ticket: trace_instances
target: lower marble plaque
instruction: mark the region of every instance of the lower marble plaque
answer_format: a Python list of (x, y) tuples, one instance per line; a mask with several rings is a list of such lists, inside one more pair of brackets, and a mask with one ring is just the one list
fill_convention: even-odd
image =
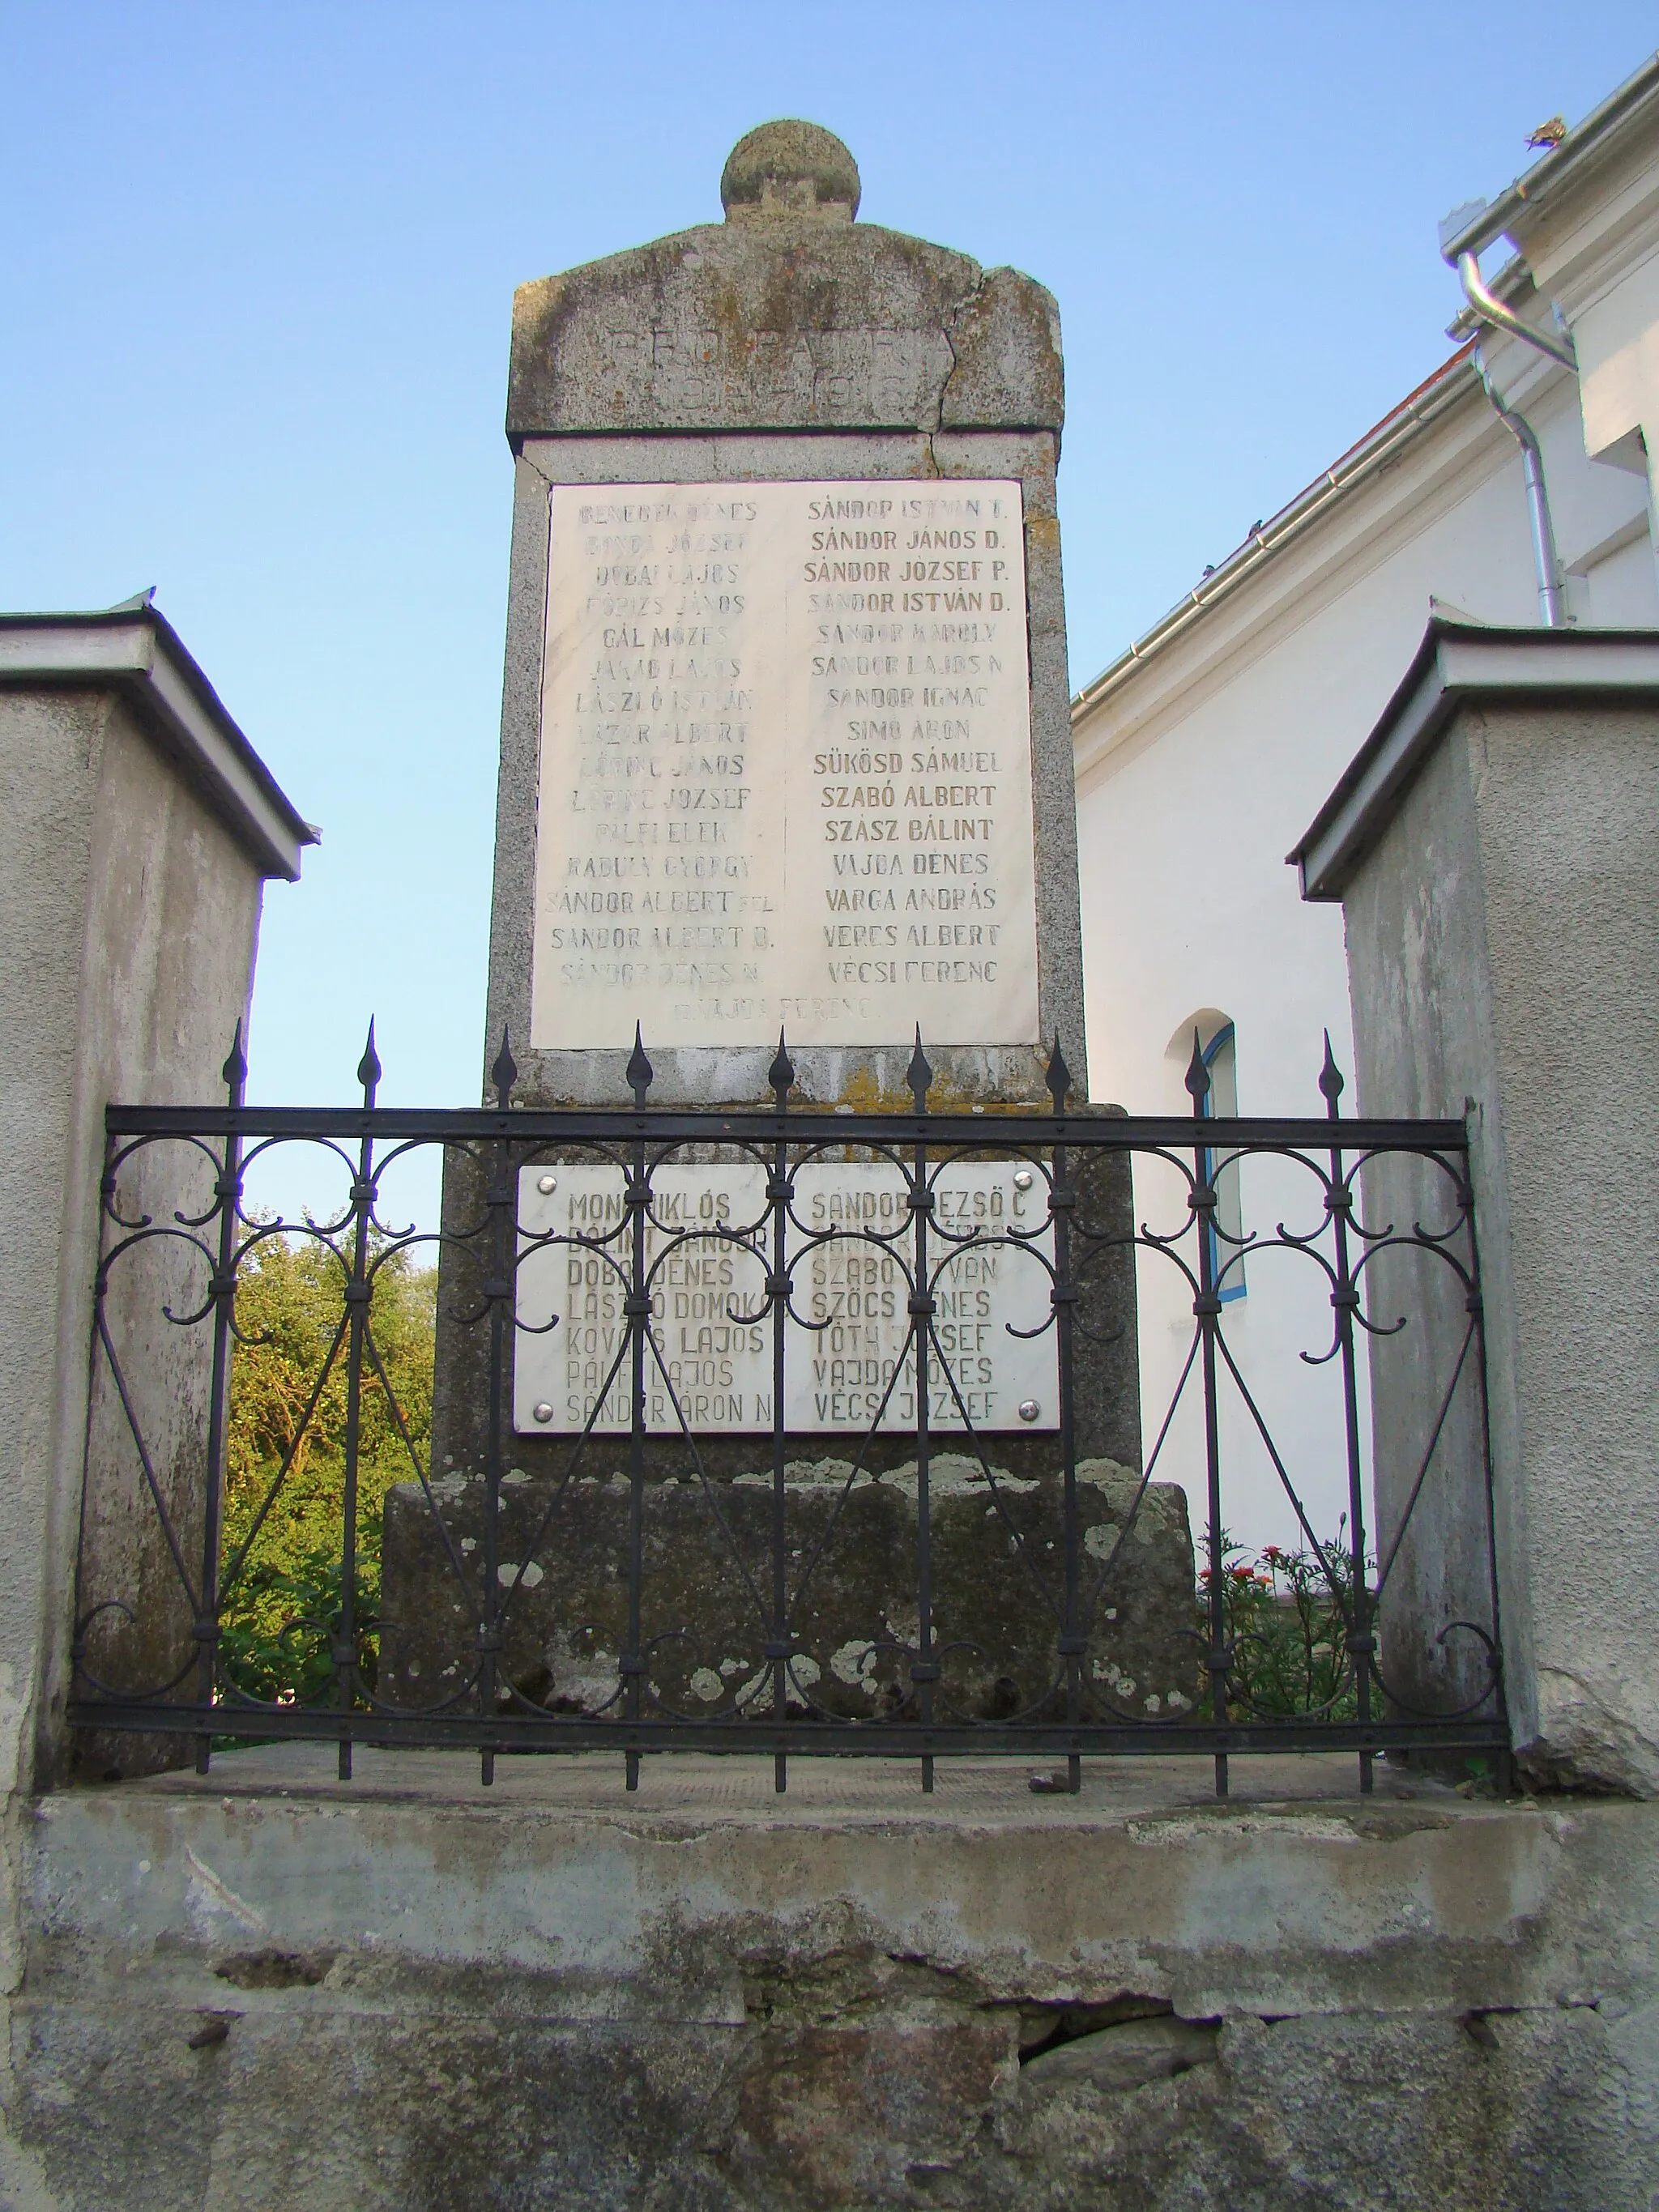
[[(647, 1428), (655, 1432), (742, 1433), (770, 1430), (775, 1416), (773, 1323), (765, 1304), (772, 1229), (759, 1163), (666, 1164), (654, 1172), (644, 1262), (652, 1304), (645, 1383)], [(794, 1316), (786, 1325), (786, 1427), (799, 1432), (913, 1428), (917, 1407), (908, 1276), (915, 1250), (903, 1176), (888, 1163), (815, 1163), (797, 1168), (787, 1243)], [(935, 1306), (928, 1357), (930, 1425), (939, 1431), (1057, 1428), (1059, 1413), (1054, 1332), (1027, 1336), (1048, 1318), (1053, 1242), (1041, 1176), (1012, 1160), (954, 1163), (935, 1170), (928, 1262)], [(633, 1262), (623, 1170), (586, 1164), (527, 1168), (521, 1176), (514, 1424), (523, 1433), (617, 1433), (628, 1430), (631, 1367), (625, 1309)]]

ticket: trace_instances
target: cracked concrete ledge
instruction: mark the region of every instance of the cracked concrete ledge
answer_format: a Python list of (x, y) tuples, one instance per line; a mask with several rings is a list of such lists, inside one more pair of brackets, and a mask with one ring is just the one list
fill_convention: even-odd
[(1659, 1808), (1625, 1802), (1483, 1802), (1387, 1773), (1369, 1801), (1325, 1760), (1240, 1762), (1237, 1801), (1205, 1800), (1205, 1775), (1174, 1761), (1088, 1766), (1081, 1799), (1032, 1798), (1020, 1767), (946, 1768), (930, 1802), (908, 1769), (797, 1762), (780, 1802), (765, 1762), (653, 1759), (632, 1799), (609, 1759), (504, 1761), (493, 1794), (459, 1756), (361, 1753), (357, 1783), (329, 1784), (319, 1753), (293, 1747), (234, 1754), (207, 1778), (172, 1775), (40, 1801), (20, 1841), (28, 1964), (10, 2015), (13, 2156), (52, 2193), (3, 2200), (68, 2207), (492, 2206), (749, 2207), (1067, 2205), (1640, 2207), (1659, 2171)]

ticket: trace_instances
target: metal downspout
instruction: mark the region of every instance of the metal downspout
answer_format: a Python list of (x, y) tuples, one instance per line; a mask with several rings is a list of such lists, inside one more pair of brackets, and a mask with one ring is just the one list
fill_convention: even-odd
[(1513, 337), (1518, 337), (1568, 368), (1577, 371), (1576, 349), (1570, 336), (1542, 331), (1530, 325), (1498, 301), (1482, 279), (1475, 253), (1467, 251), (1457, 257), (1456, 266), (1468, 306), (1481, 321)]
[(1498, 418), (1515, 438), (1521, 452), (1537, 575), (1541, 623), (1547, 627), (1565, 627), (1566, 619), (1561, 591), (1557, 553), (1539, 443), (1530, 426), (1521, 415), (1509, 409), (1492, 380), (1480, 344), (1477, 342), (1474, 358), (1484, 391)]

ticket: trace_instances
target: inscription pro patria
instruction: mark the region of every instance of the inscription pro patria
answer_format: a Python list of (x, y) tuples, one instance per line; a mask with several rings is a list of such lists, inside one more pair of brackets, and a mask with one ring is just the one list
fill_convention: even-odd
[(1010, 481), (558, 486), (552, 490), (538, 823), (532, 1038), (537, 1048), (617, 1047), (640, 1021), (653, 1044), (762, 1045), (783, 1030), (804, 1046), (900, 1042), (920, 1024), (930, 1044), (1024, 1044), (1039, 1038), (1022, 488)]

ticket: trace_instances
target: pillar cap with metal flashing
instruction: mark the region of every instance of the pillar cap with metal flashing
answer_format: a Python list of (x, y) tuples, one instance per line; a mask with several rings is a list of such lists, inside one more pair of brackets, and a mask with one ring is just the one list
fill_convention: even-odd
[(298, 880), (303, 847), (320, 842), (320, 832), (297, 812), (169, 623), (153, 605), (153, 588), (106, 610), (80, 612), (0, 613), (0, 690), (109, 687), (123, 693), (149, 734), (251, 854), (262, 875)]
[(1302, 896), (1310, 901), (1340, 901), (1360, 862), (1379, 841), (1439, 734), (1461, 704), (1474, 700), (1557, 701), (1575, 696), (1659, 703), (1659, 631), (1496, 627), (1432, 618), (1407, 675), (1307, 832), (1286, 858), (1299, 872)]

